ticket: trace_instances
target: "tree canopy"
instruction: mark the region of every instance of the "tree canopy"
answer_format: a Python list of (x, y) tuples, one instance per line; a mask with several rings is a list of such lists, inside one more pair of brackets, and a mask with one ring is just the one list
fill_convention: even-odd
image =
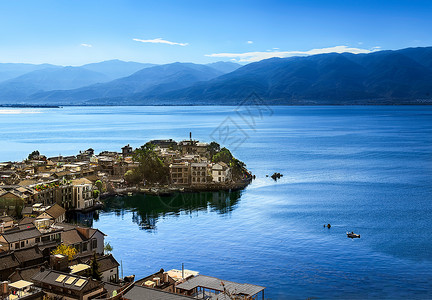
[(28, 155), (28, 159), (31, 160), (39, 158), (40, 154), (41, 153), (37, 150), (34, 151)]
[(139, 167), (132, 171), (137, 172), (136, 176), (137, 175), (144, 180), (148, 182), (155, 183), (164, 183), (168, 181), (169, 175), (169, 169), (164, 164), (157, 154), (154, 149), (156, 146), (150, 143), (147, 143), (134, 151), (133, 160), (139, 163)]
[(63, 244), (60, 244), (57, 248), (52, 251), (52, 253), (53, 255), (60, 254), (68, 257), (69, 261), (72, 260), (77, 253), (77, 251), (74, 247)]

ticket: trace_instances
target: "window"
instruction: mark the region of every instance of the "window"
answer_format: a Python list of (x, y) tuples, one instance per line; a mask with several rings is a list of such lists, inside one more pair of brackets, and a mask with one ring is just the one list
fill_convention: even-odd
[(19, 249), (19, 243), (15, 243), (15, 249)]
[(40, 242), (40, 238), (38, 237), (39, 238), (35, 238), (35, 242), (38, 243)]
[(24, 241), (21, 242), (21, 247), (24, 247), (25, 245)]
[(92, 249), (96, 249), (97, 247), (97, 239), (92, 239)]

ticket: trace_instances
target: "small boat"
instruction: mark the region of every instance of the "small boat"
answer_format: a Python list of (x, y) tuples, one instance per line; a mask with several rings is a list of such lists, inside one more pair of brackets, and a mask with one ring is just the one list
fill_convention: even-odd
[(349, 238), (353, 238), (351, 239), (356, 238), (360, 238), (360, 234), (356, 234), (353, 232), (347, 232), (347, 237)]

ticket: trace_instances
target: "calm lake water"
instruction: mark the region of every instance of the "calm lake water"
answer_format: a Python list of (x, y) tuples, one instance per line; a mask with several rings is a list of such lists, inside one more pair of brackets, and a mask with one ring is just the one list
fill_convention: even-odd
[[(163, 138), (186, 139), (191, 130), (194, 138), (204, 141), (215, 140), (231, 149), (236, 157), (245, 162), (257, 178), (245, 191), (231, 193), (209, 193), (178, 195), (171, 197), (138, 196), (122, 199), (109, 199), (106, 209), (96, 216), (93, 225), (106, 233), (116, 258), (122, 261), (124, 274), (142, 277), (161, 269), (181, 268), (181, 262), (188, 269), (224, 279), (267, 286), (266, 297), (273, 299), (305, 299), (309, 297), (324, 299), (432, 299), (432, 293), (432, 140), (432, 107), (270, 107), (262, 110), (230, 107), (71, 107), (59, 109), (0, 109), (0, 160), (20, 160), (36, 149), (47, 155), (70, 155), (91, 147), (97, 151), (116, 150), (129, 143), (136, 148), (151, 139)], [(361, 239), (350, 240), (346, 237), (346, 230), (361, 233)], [(285, 175), (277, 183), (265, 175), (280, 172)], [(323, 228), (326, 223), (332, 223), (331, 229)]]

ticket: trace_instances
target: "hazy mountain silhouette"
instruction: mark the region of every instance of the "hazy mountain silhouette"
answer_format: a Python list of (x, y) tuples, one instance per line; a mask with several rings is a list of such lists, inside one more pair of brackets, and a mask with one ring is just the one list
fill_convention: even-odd
[(32, 94), (41, 91), (47, 91), (55, 89), (61, 90), (65, 90), (77, 88), (91, 84), (108, 81), (109, 79), (106, 75), (79, 67), (51, 67), (45, 69), (37, 70), (0, 83), (0, 102), (21, 100)]
[[(117, 105), (237, 105), (254, 91), (266, 104), (305, 105), (397, 104), (432, 104), (432, 46), (423, 48), (410, 48), (393, 51), (380, 51), (367, 54), (333, 53), (302, 57), (272, 58), (242, 66), (229, 62), (221, 62), (205, 65), (186, 63), (177, 63), (161, 65), (142, 64), (115, 60), (86, 65), (75, 69), (71, 67), (62, 68), (53, 66), (48, 69), (34, 71), (0, 83), (0, 103), (54, 104)], [(131, 72), (137, 68), (141, 69), (131, 75), (107, 82), (107, 78)], [(78, 88), (73, 87), (85, 85)], [(88, 83), (102, 82), (95, 84)]]
[(38, 70), (44, 69), (52, 67), (58, 67), (53, 65), (47, 64), (43, 64), (35, 65), (37, 64), (15, 63), (0, 63), (0, 82), (2, 82), (22, 75), (33, 71)]
[(156, 64), (144, 63), (131, 62), (131, 61), (127, 62), (119, 60), (108, 60), (103, 62), (87, 64), (80, 67), (96, 72), (101, 73), (107, 76), (111, 80), (113, 80), (124, 77), (129, 76), (134, 73), (145, 68), (156, 66)]
[(403, 104), (432, 103), (432, 48), (416, 48), (396, 51), (381, 51), (368, 54), (332, 53), (304, 57), (278, 58), (269, 59), (247, 65), (233, 72), (206, 82), (202, 82), (187, 88), (156, 95), (141, 95), (139, 103), (182, 104), (235, 104), (240, 102), (254, 91), (267, 103), (273, 104)]
[(229, 73), (234, 71), (243, 66), (241, 65), (236, 63), (230, 62), (226, 62), (220, 61), (218, 62), (206, 64), (208, 66), (220, 71), (224, 73)]
[[(37, 93), (30, 97), (32, 103), (73, 104), (86, 103), (90, 100), (100, 98), (104, 98), (123, 97), (137, 93), (142, 92), (153, 94), (158, 94), (190, 86), (195, 83), (201, 81), (207, 81), (223, 74), (223, 73), (213, 68), (207, 66), (189, 63), (174, 63), (165, 65), (156, 66), (143, 69), (129, 76), (105, 83), (93, 85), (77, 89), (65, 91), (56, 91)], [(105, 104), (104, 100), (96, 102), (101, 104)]]

